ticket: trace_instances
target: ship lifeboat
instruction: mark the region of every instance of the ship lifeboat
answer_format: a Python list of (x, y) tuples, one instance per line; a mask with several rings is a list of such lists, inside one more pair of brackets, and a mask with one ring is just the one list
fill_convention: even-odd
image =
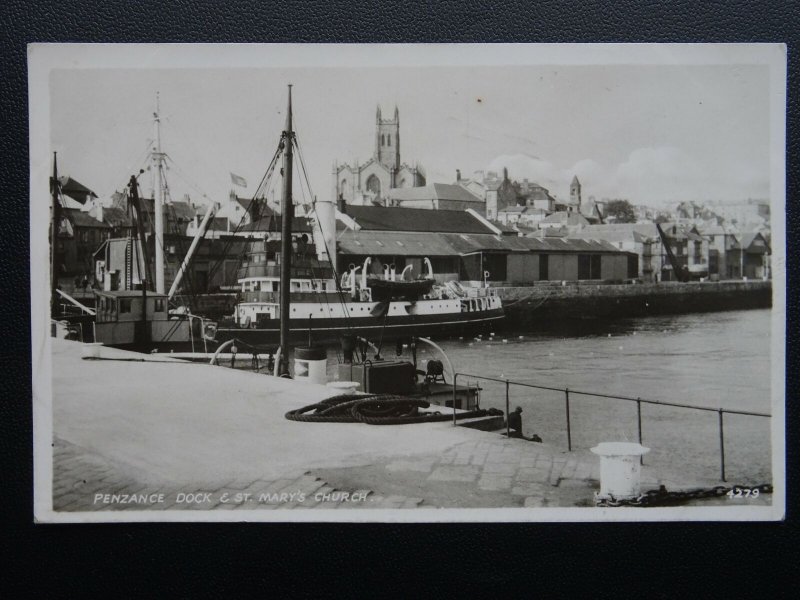
[(371, 289), (373, 301), (382, 301), (394, 299), (398, 299), (415, 300), (430, 292), (435, 282), (433, 279), (401, 280), (395, 280), (395, 281), (371, 277), (367, 279), (367, 285)]

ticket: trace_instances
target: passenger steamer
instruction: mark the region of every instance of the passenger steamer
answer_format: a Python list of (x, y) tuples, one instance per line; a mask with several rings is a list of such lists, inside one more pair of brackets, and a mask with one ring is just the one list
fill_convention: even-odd
[[(392, 265), (378, 265), (382, 274), (370, 274), (376, 266), (369, 257), (360, 266), (350, 265), (337, 281), (330, 262), (322, 257), (327, 247), (334, 248), (333, 236), (328, 233), (335, 230), (335, 210), (330, 202), (316, 201), (314, 209), (316, 216), (312, 225), (316, 244), (309, 244), (303, 252), (293, 253), (290, 287), (290, 334), (293, 341), (307, 340), (310, 329), (316, 341), (334, 341), (347, 332), (375, 341), (405, 337), (464, 333), (497, 322), (504, 317), (502, 302), (495, 289), (487, 287), (466, 287), (455, 281), (437, 281), (430, 260), (424, 258), (427, 274), (415, 278), (410, 265), (398, 273)], [(278, 343), (280, 327), (280, 255), (276, 241), (258, 240), (251, 243), (251, 250), (239, 272), (239, 297), (233, 318), (221, 321), (215, 337), (218, 343), (233, 338), (256, 345)], [(327, 225), (322, 224), (327, 216)]]

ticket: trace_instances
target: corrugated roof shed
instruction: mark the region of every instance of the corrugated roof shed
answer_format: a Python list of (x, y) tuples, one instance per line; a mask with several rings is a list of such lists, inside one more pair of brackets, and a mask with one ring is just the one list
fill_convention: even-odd
[(355, 220), (363, 230), (417, 232), (450, 233), (493, 233), (477, 219), (465, 211), (437, 210), (391, 207), (363, 206), (353, 206), (347, 205), (346, 214)]
[(425, 232), (416, 233), (408, 232), (376, 232), (347, 230), (341, 234), (338, 240), (338, 250), (340, 254), (355, 255), (396, 256), (452, 256), (457, 254), (444, 236), (435, 233)]
[(396, 256), (461, 256), (479, 252), (506, 253), (549, 252), (558, 253), (572, 252), (589, 253), (600, 252), (607, 253), (620, 253), (619, 249), (606, 242), (557, 238), (546, 239), (514, 237), (486, 234), (458, 234), (452, 233), (440, 234), (429, 232), (355, 232), (349, 230), (342, 233), (338, 240), (339, 253), (347, 255)]

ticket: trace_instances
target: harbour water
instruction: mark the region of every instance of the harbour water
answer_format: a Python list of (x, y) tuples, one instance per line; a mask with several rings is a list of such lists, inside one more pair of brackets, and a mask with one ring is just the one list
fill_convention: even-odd
[[(544, 332), (499, 331), (476, 338), (435, 340), (446, 351), (456, 371), (551, 387), (709, 407), (771, 413), (770, 386), (770, 310), (749, 310), (641, 318), (580, 324), (561, 331), (555, 326)], [(719, 414), (714, 412), (642, 404), (642, 440), (652, 450), (644, 460), (691, 479), (719, 476), (720, 469)], [(585, 450), (603, 441), (634, 441), (638, 440), (637, 403), (570, 393), (572, 449)], [(759, 483), (771, 481), (770, 454), (770, 418), (725, 414), (724, 419), (726, 473), (729, 483)], [(511, 386), (511, 409), (522, 407), (524, 434), (539, 434), (546, 443), (567, 447), (565, 393)], [(481, 406), (505, 409), (505, 384), (481, 381)], [(437, 356), (435, 350), (419, 348), (420, 363)], [(386, 359), (394, 354), (394, 344), (382, 351)], [(473, 378), (459, 377), (460, 383)]]

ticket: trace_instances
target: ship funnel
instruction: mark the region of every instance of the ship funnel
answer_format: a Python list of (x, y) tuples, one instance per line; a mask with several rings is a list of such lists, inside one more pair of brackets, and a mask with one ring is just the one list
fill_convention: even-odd
[(335, 237), (336, 226), (335, 205), (331, 200), (326, 200), (316, 199), (314, 203), (314, 219), (313, 236), (318, 260), (330, 260), (335, 265), (336, 252)]

